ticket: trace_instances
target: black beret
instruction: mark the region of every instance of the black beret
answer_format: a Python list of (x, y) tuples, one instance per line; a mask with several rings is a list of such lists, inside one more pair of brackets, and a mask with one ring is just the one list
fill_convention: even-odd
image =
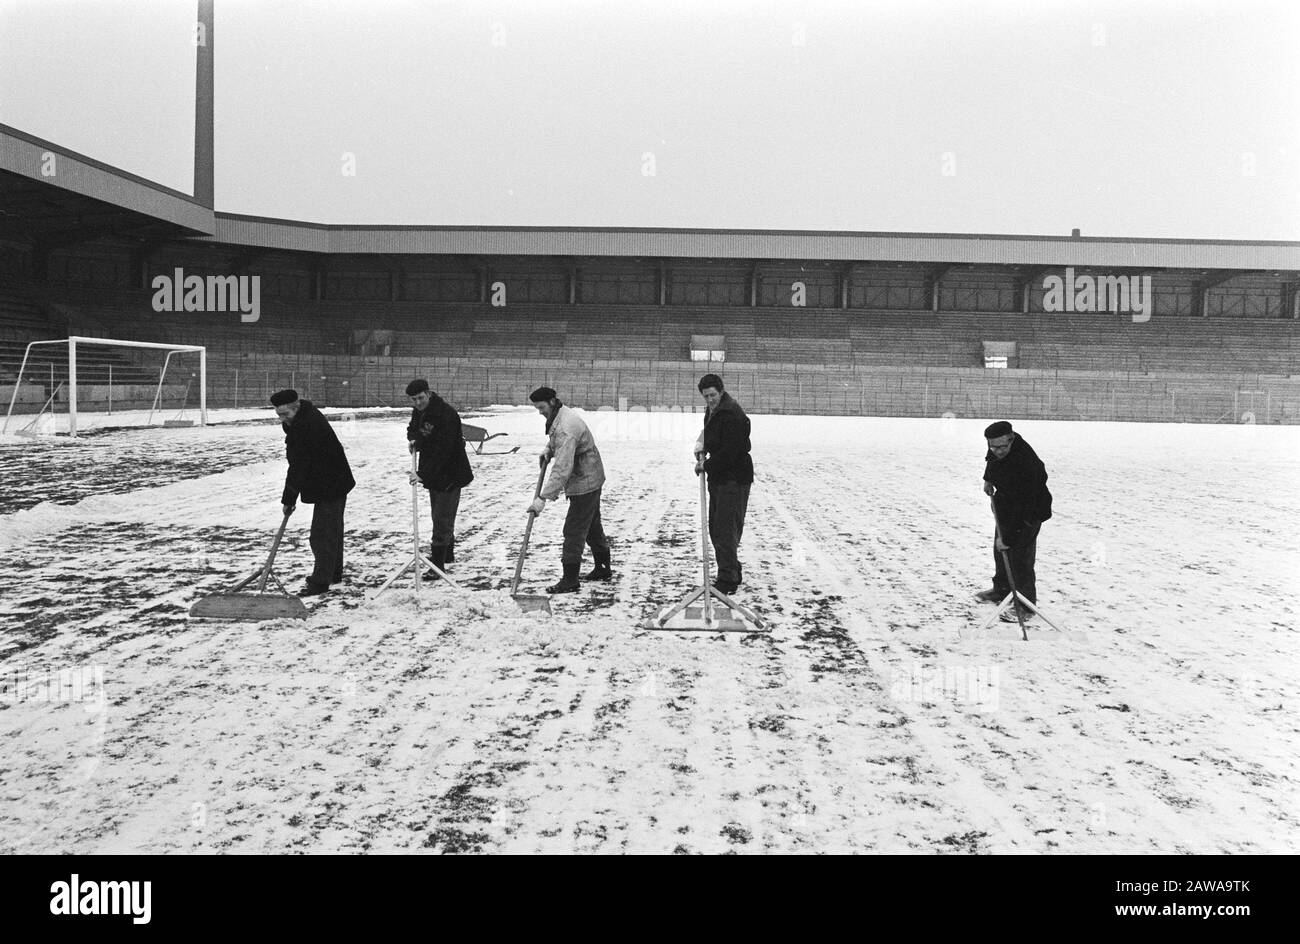
[(276, 407), (292, 403), (298, 401), (299, 397), (298, 393), (292, 389), (284, 389), (273, 394), (270, 398), (270, 403)]
[(997, 438), (1009, 435), (1013, 432), (1011, 423), (1006, 421), (998, 421), (988, 426), (984, 432), (984, 437), (987, 439)]
[(408, 384), (405, 390), (407, 396), (414, 396), (419, 393), (424, 392), (428, 392), (430, 389), (427, 381), (423, 379), (417, 379)]
[(530, 402), (547, 402), (558, 397), (554, 389), (547, 387), (539, 387), (529, 395)]

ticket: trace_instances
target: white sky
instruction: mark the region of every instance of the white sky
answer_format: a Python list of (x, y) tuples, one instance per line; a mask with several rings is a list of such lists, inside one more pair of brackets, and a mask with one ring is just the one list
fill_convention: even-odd
[[(1067, 234), (1300, 240), (1300, 3), (1217, 0), (1178, 2), (938, 2), (731, 2), (727, 0), (468, 2), (216, 0), (217, 210), (325, 222), (440, 224), (642, 226)], [(192, 181), (193, 0), (0, 0), (0, 121), (188, 192)], [(355, 155), (355, 175), (344, 174), (344, 153)]]

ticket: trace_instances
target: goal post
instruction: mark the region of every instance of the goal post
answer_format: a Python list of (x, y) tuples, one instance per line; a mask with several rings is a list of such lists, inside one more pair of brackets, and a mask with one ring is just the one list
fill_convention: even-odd
[(76, 438), (78, 431), (78, 373), (77, 354), (79, 345), (95, 345), (141, 349), (165, 350), (169, 352), (159, 379), (153, 405), (156, 410), (161, 395), (167, 366), (172, 355), (178, 353), (199, 353), (199, 425), (207, 426), (206, 393), (206, 347), (199, 345), (188, 345), (75, 336), (63, 339), (28, 342), (13, 389), (2, 432), (7, 432), (27, 364), (33, 347), (40, 345), (67, 344), (67, 376), (69, 435)]

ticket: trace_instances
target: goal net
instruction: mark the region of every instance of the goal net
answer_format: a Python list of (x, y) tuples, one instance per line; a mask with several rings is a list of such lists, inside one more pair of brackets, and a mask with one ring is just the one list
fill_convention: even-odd
[(207, 425), (206, 347), (199, 346), (72, 336), (64, 339), (29, 342), (10, 395), (2, 433), (24, 435), (65, 433), (72, 437), (93, 427), (124, 426)]

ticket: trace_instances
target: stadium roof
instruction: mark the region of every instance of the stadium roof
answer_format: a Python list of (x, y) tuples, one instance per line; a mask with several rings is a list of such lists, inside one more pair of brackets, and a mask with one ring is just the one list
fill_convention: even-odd
[(407, 226), (317, 224), (221, 213), (216, 213), (214, 232), (204, 240), (229, 244), (325, 254), (417, 254), (585, 256), (752, 260), (756, 259), (921, 262), (1056, 266), (1060, 265), (1300, 271), (1300, 242), (900, 233), (569, 227)]
[(155, 238), (213, 233), (213, 212), (191, 196), (155, 183), (8, 126), (0, 125), (0, 236), (22, 236), (59, 242), (64, 239), (86, 240), (101, 235), (135, 235)]

